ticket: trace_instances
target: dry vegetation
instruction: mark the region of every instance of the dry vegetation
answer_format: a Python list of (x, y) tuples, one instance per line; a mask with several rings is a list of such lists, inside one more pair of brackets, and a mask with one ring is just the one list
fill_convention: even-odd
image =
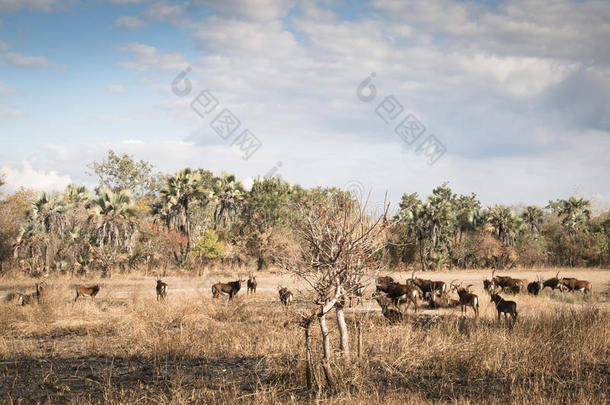
[[(483, 272), (435, 273), (432, 278), (447, 280), (457, 278), (476, 283), (475, 290), (481, 298), (481, 319), (461, 318), (458, 310), (423, 311), (403, 324), (389, 325), (377, 310), (377, 304), (368, 298), (357, 311), (346, 311), (354, 350), (354, 361), (345, 363), (335, 354), (333, 368), (339, 384), (337, 393), (319, 389), (312, 393), (305, 391), (303, 332), (293, 321), (306, 305), (293, 280), (270, 273), (257, 274), (258, 293), (246, 298), (245, 284), (232, 304), (224, 298), (212, 300), (209, 288), (214, 281), (230, 279), (220, 275), (204, 278), (168, 277), (169, 291), (167, 303), (155, 301), (155, 278), (134, 276), (100, 280), (102, 288), (95, 300), (85, 299), (73, 304), (75, 279), (52, 278), (47, 281), (53, 290), (40, 305), (17, 306), (15, 302), (2, 299), (0, 317), (0, 398), (5, 403), (37, 402), (66, 403), (272, 403), (322, 402), (333, 403), (574, 403), (607, 403), (610, 398), (610, 314), (607, 306), (609, 271), (573, 271), (565, 269), (566, 274), (588, 275), (594, 286), (592, 296), (545, 291), (540, 297), (516, 296), (520, 314), (514, 329), (495, 322), (495, 307), (481, 291), (481, 280), (489, 274)], [(276, 287), (279, 282), (295, 289), (295, 305), (288, 310), (279, 304)], [(34, 279), (0, 279), (0, 296), (33, 284)], [(357, 359), (355, 320), (361, 321), (363, 333), (361, 356)], [(322, 384), (319, 345), (312, 346), (317, 381)], [(332, 339), (335, 344), (339, 336), (332, 321)], [(313, 339), (319, 339), (319, 328), (312, 327)], [(537, 273), (523, 273), (533, 281)], [(99, 280), (87, 280), (84, 284), (92, 284)]]

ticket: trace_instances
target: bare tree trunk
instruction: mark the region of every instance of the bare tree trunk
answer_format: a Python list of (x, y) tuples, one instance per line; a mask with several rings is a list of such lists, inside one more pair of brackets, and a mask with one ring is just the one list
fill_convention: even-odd
[(357, 319), (356, 323), (357, 329), (357, 354), (358, 358), (361, 358), (362, 352), (362, 323), (360, 319)]
[(348, 329), (346, 324), (344, 311), (342, 303), (336, 303), (335, 306), (336, 319), (340, 337), (340, 349), (345, 359), (349, 358), (350, 353), (349, 342), (349, 336)]
[(309, 328), (310, 324), (308, 323), (306, 328), (304, 329), (305, 333), (305, 361), (306, 359), (305, 370), (307, 387), (308, 391), (312, 389), (313, 382), (312, 375), (312, 361), (311, 357), (310, 336), (310, 330)]
[(326, 320), (326, 314), (323, 310), (319, 316), (319, 322), (322, 336), (323, 354), (322, 364), (327, 384), (328, 388), (332, 390), (334, 386), (332, 376), (330, 363), (331, 353), (329, 333), (328, 326)]

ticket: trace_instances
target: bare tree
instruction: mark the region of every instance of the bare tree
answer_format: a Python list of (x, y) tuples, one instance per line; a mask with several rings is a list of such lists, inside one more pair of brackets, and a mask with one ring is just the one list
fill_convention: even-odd
[(379, 269), (378, 254), (384, 245), (385, 232), (389, 224), (386, 218), (388, 205), (384, 203), (384, 210), (380, 216), (373, 218), (365, 214), (366, 203), (360, 203), (344, 193), (332, 193), (323, 201), (297, 206), (292, 229), (297, 243), (283, 256), (276, 259), (282, 267), (304, 280), (313, 292), (311, 299), (316, 308), (315, 314), (318, 318), (322, 340), (322, 365), (327, 385), (332, 389), (334, 385), (330, 366), (331, 350), (328, 325), (326, 316), (334, 307), (340, 338), (340, 350), (346, 360), (350, 357), (349, 335), (345, 319), (344, 308), (346, 301), (361, 289), (367, 274), (376, 274)]

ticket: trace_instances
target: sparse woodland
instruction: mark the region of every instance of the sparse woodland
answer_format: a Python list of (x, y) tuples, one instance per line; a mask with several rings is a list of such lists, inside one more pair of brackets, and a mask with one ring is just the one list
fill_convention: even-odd
[(274, 178), (256, 179), (249, 192), (230, 174), (215, 175), (203, 169), (184, 169), (172, 174), (155, 173), (149, 163), (109, 151), (105, 160), (89, 164), (89, 171), (100, 181), (94, 191), (73, 184), (62, 191), (39, 195), (25, 187), (11, 195), (3, 194), (0, 201), (0, 261), (3, 271), (10, 269), (28, 274), (54, 273), (87, 274), (108, 274), (143, 269), (148, 272), (169, 266), (200, 274), (206, 268), (227, 266), (261, 270), (272, 264), (299, 240), (294, 225), (338, 197), (360, 204), (359, 208), (374, 221), (382, 214), (389, 225), (382, 248), (373, 256), (375, 263), (392, 269), (409, 267), (424, 271), (457, 268), (485, 268), (508, 269), (513, 267), (552, 266), (607, 267), (610, 261), (610, 210), (592, 215), (590, 201), (575, 197), (550, 201), (546, 207), (532, 206), (517, 208), (500, 205), (482, 207), (475, 194), (457, 196), (446, 183), (435, 188), (425, 200), (416, 194), (404, 194), (398, 207), (388, 207), (382, 203), (375, 203), (337, 188), (303, 188)]

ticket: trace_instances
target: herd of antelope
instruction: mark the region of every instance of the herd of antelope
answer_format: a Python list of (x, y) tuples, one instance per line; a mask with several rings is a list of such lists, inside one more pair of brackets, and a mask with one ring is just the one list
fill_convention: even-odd
[[(384, 316), (394, 323), (405, 319), (408, 308), (412, 303), (415, 314), (420, 306), (419, 301), (428, 301), (428, 309), (460, 307), (462, 315), (466, 316), (468, 307), (472, 308), (476, 319), (479, 315), (479, 297), (471, 291), (472, 284), (465, 287), (453, 280), (449, 283), (439, 281), (416, 278), (414, 271), (403, 285), (389, 276), (381, 276), (377, 278), (375, 291), (372, 296), (378, 303)], [(537, 281), (532, 282), (507, 276), (497, 276), (493, 270), (490, 279), (483, 280), (483, 290), (488, 293), (497, 310), (498, 322), (503, 313), (506, 323), (510, 315), (513, 326), (517, 319), (517, 304), (513, 301), (504, 299), (499, 293), (515, 295), (524, 292), (536, 296), (547, 287), (561, 292), (568, 291), (572, 292), (579, 291), (586, 295), (591, 292), (591, 282), (572, 278), (559, 278), (559, 272), (552, 278), (542, 281), (538, 275)], [(212, 298), (217, 298), (221, 295), (228, 296), (229, 302), (237, 295), (245, 281), (241, 277), (237, 280), (224, 283), (220, 282), (211, 285)], [(36, 302), (40, 303), (47, 291), (46, 283), (35, 283), (35, 293), (17, 293), (18, 302), (23, 306)], [(75, 304), (79, 297), (89, 297), (93, 300), (100, 290), (100, 285), (76, 286)], [(285, 287), (278, 286), (279, 301), (288, 308), (292, 303), (295, 295)], [(158, 278), (156, 285), (157, 300), (166, 301), (169, 285)], [(255, 276), (250, 276), (247, 281), (247, 295), (256, 294), (257, 284)], [(363, 297), (364, 285), (359, 285), (350, 299), (350, 307), (353, 297), (359, 301)], [(454, 299), (449, 296), (453, 293), (458, 294)]]
[[(467, 308), (471, 307), (476, 319), (479, 315), (479, 297), (470, 290), (471, 284), (465, 287), (453, 280), (448, 284), (442, 281), (427, 280), (414, 277), (414, 271), (408, 280), (403, 285), (389, 276), (378, 277), (376, 283), (376, 290), (373, 296), (381, 308), (383, 315), (392, 322), (401, 321), (405, 316), (408, 308), (413, 302), (414, 312), (418, 311), (418, 300), (427, 300), (429, 309), (442, 308), (450, 308), (460, 306), (462, 315), (466, 315)], [(542, 281), (538, 275), (537, 281), (528, 283), (527, 280), (514, 278), (507, 276), (496, 276), (494, 269), (490, 279), (483, 280), (483, 289), (490, 295), (490, 301), (495, 304), (499, 322), (503, 313), (506, 323), (510, 315), (513, 326), (516, 321), (518, 315), (516, 302), (504, 299), (499, 293), (515, 295), (524, 292), (536, 296), (547, 287), (554, 290), (575, 292), (579, 291), (586, 295), (591, 292), (591, 285), (589, 281), (572, 278), (559, 278), (559, 272), (552, 278)], [(457, 293), (457, 298), (450, 298), (450, 293)]]

